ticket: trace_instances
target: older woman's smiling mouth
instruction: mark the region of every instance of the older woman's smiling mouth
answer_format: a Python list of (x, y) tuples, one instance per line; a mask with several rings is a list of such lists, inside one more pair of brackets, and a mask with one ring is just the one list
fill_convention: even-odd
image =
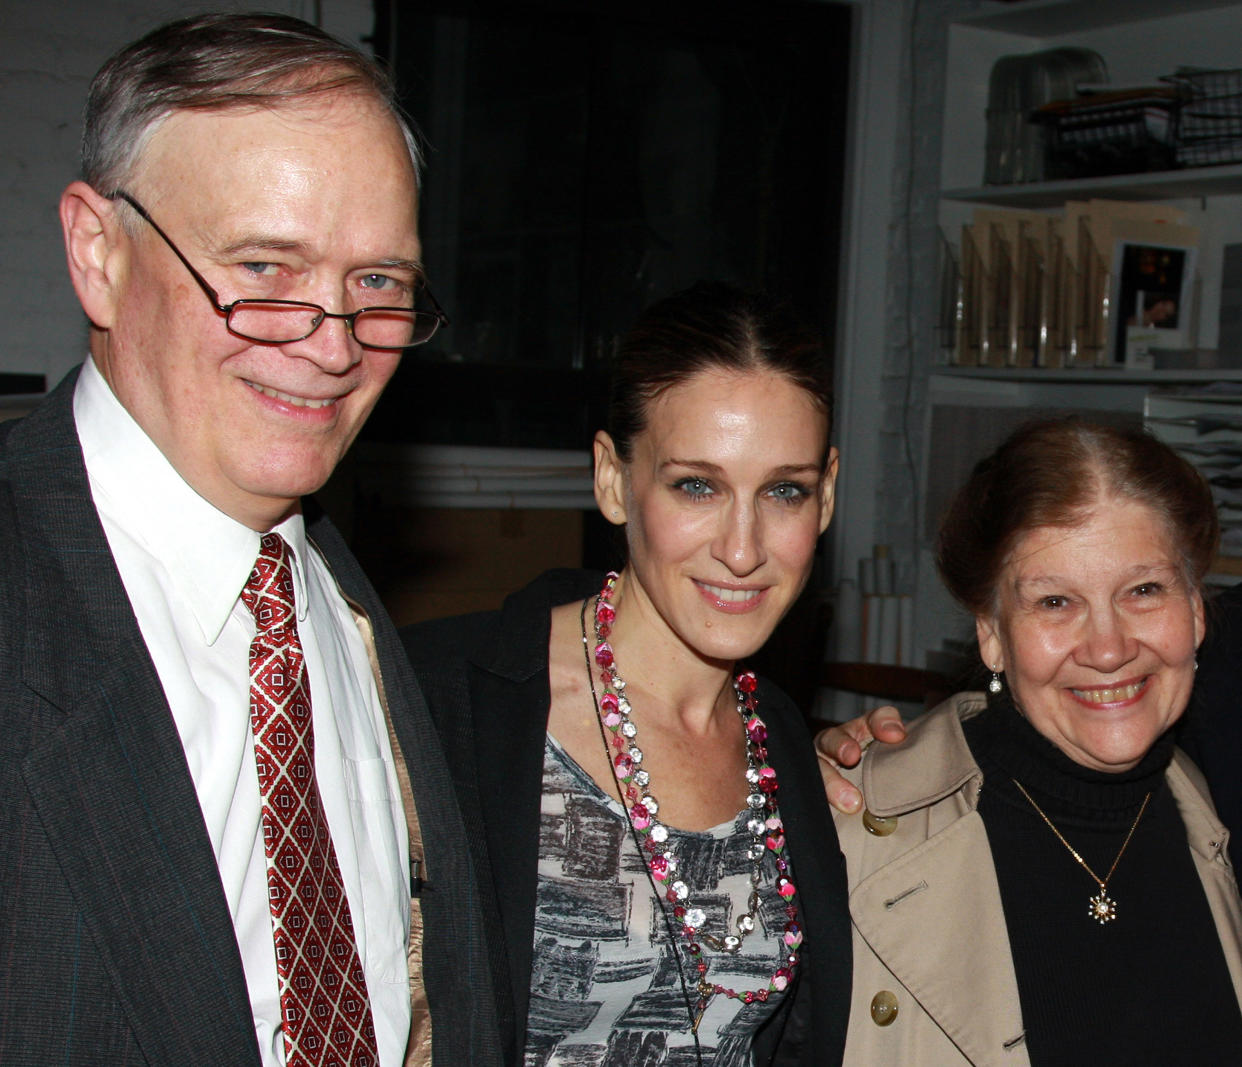
[(1097, 706), (1124, 704), (1137, 698), (1147, 687), (1150, 675), (1137, 681), (1109, 687), (1071, 688), (1072, 695), (1082, 703)]

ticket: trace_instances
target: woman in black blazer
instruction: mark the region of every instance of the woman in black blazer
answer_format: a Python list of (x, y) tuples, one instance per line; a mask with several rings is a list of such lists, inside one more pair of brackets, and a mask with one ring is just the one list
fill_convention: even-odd
[(843, 868), (809, 737), (791, 701), (744, 669), (806, 584), (819, 537), (831, 517), (837, 455), (830, 445), (828, 374), (822, 351), (781, 306), (728, 285), (703, 283), (651, 307), (622, 342), (615, 368), (609, 430), (595, 437), (595, 495), (604, 517), (625, 529), (629, 560), (619, 575), (551, 572), (508, 599), (501, 611), (422, 624), (405, 632), (406, 645), (454, 766), (472, 851), (498, 931), (494, 967), (511, 1063), (702, 1064), (837, 1063), (844, 1041), (851, 960)]

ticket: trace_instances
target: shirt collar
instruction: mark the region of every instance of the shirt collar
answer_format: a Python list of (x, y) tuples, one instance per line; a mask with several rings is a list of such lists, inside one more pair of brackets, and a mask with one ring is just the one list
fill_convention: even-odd
[[(88, 357), (79, 376), (74, 397), (75, 420), (97, 509), (119, 525), (165, 572), (196, 621), (207, 644), (215, 644), (234, 607), (258, 556), (260, 534), (217, 509), (189, 486), (115, 396), (93, 362)], [(303, 519), (299, 511), (274, 528), (290, 546), (295, 599), (299, 619), (304, 619), (307, 611), (306, 578), (307, 541)]]

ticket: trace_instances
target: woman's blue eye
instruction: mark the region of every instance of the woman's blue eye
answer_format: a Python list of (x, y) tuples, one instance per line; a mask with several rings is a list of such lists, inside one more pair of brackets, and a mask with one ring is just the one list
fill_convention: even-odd
[(777, 499), (789, 503), (796, 503), (808, 497), (810, 493), (807, 487), (794, 483), (780, 483), (769, 490), (770, 494)]
[(388, 276), (376, 273), (377, 274), (368, 274), (361, 279), (361, 285), (368, 288), (379, 290), (392, 287), (396, 284), (394, 280)]
[(696, 477), (690, 477), (681, 479), (674, 483), (674, 488), (692, 498), (699, 499), (712, 495), (713, 491), (711, 486), (706, 480)]
[(240, 265), (248, 272), (257, 276), (269, 276), (275, 274), (278, 269), (278, 265), (273, 263), (258, 261), (252, 262), (245, 262)]

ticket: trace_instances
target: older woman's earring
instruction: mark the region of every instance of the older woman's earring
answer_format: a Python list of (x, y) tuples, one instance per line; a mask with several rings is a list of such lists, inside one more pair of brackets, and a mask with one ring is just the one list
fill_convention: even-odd
[(994, 695), (1001, 693), (1003, 687), (998, 668), (998, 666), (994, 666), (992, 672), (992, 677), (988, 684), (988, 691)]

